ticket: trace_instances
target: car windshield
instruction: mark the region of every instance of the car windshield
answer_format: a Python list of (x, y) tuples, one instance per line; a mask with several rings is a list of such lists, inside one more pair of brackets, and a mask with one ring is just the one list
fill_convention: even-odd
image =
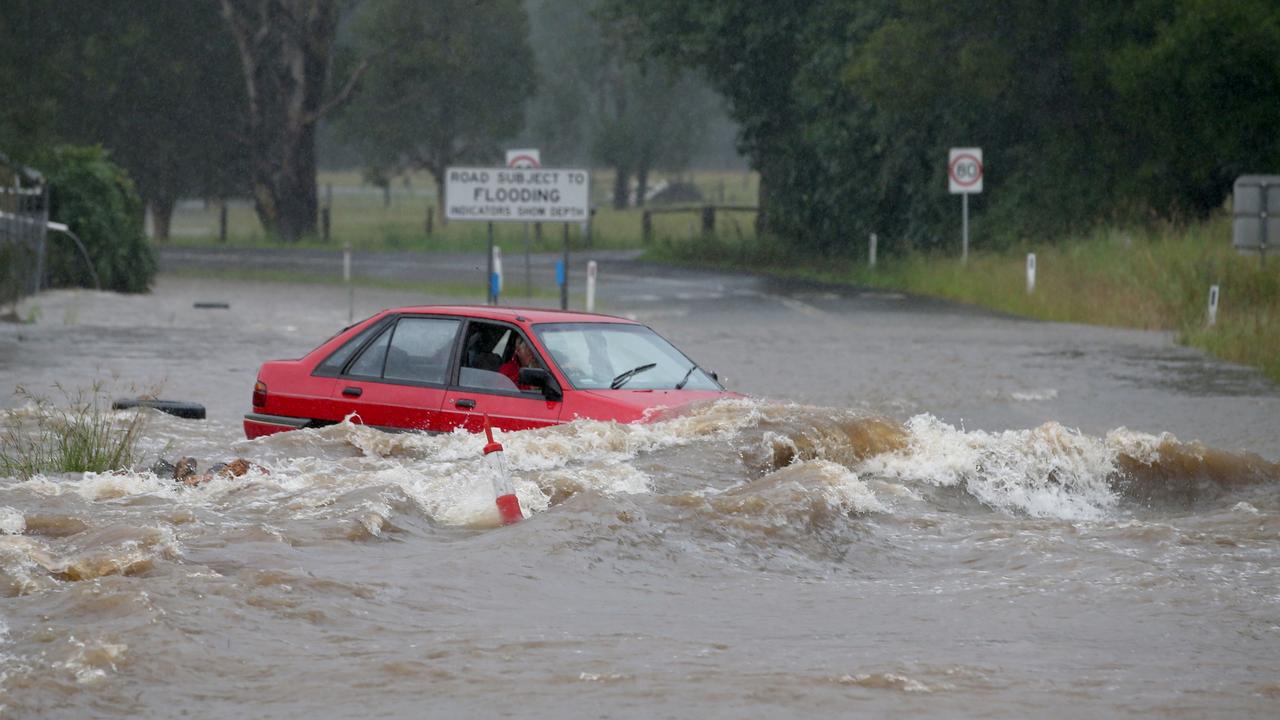
[(647, 327), (620, 323), (565, 323), (536, 325), (535, 331), (557, 365), (576, 389), (676, 389), (721, 390), (721, 386), (672, 345)]

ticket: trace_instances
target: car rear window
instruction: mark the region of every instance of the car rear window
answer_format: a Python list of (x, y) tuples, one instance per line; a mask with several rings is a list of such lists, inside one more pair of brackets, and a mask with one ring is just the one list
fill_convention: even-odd
[(321, 363), (316, 369), (315, 374), (322, 375), (335, 375), (339, 374), (350, 358), (364, 343), (371, 336), (385, 327), (385, 323), (375, 323), (366, 328), (344, 344)]

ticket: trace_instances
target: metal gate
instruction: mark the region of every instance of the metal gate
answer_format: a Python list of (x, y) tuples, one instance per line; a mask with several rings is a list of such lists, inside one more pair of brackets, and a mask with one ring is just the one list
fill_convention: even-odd
[(0, 301), (14, 303), (20, 298), (40, 291), (45, 271), (46, 249), (46, 237), (49, 207), (47, 187), (41, 185), (36, 187), (0, 187)]

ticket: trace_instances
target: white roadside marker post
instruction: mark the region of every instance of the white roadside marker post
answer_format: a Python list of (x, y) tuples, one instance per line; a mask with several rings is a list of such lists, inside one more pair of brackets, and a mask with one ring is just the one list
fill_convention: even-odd
[(349, 239), (344, 243), (343, 262), (343, 282), (347, 285), (348, 293), (348, 323), (353, 322), (354, 312), (354, 292), (351, 280), (351, 243)]
[(877, 251), (878, 239), (876, 233), (871, 233), (869, 239), (869, 257), (868, 262), (870, 268), (874, 269), (877, 264)]
[(596, 261), (592, 260), (587, 263), (586, 296), (586, 311), (594, 313), (597, 276), (597, 271), (598, 267)]
[(1026, 261), (1026, 290), (1027, 294), (1034, 294), (1036, 283), (1036, 257), (1035, 253), (1028, 253)]
[(1219, 286), (1215, 284), (1210, 287), (1209, 295), (1208, 314), (1208, 325), (1212, 327), (1216, 324), (1216, 318), (1218, 310), (1219, 296), (1220, 295)]

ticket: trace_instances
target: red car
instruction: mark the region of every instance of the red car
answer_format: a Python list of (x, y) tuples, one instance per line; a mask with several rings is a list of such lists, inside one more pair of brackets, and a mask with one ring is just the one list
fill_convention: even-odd
[(581, 418), (627, 422), (641, 420), (650, 411), (728, 395), (714, 373), (705, 371), (647, 326), (625, 319), (593, 314), (534, 309), (478, 306), (424, 306), (388, 309), (347, 328), (300, 359), (270, 361), (261, 366), (253, 392), (253, 411), (245, 416), (244, 429), (249, 439), (290, 429), (325, 426), (355, 415), (352, 420), (383, 429), (449, 432), (460, 426), (471, 432), (482, 432), (486, 413), (496, 429), (516, 430), (548, 426)]

